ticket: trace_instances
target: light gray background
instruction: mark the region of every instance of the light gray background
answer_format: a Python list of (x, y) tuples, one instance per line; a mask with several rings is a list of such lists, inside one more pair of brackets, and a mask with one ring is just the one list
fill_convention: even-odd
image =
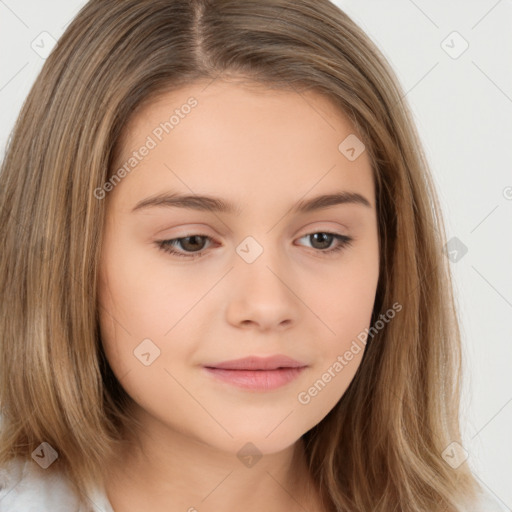
[[(431, 0), (337, 0), (336, 4), (346, 11), (374, 40), (395, 69), (410, 104), (430, 162), (442, 204), (449, 238), (456, 237), (468, 248), (467, 253), (456, 262), (450, 263), (454, 277), (462, 327), (467, 373), (462, 420), (464, 447), (469, 452), (469, 462), (480, 480), (503, 504), (512, 510), (512, 372), (510, 368), (512, 361), (512, 206), (512, 0), (451, 1)], [(9, 135), (22, 104), (44, 60), (30, 45), (43, 44), (39, 35), (46, 31), (57, 40), (84, 2), (76, 0), (0, 0), (0, 149), (2, 157)], [(460, 56), (454, 58), (464, 46), (464, 39), (469, 46)]]

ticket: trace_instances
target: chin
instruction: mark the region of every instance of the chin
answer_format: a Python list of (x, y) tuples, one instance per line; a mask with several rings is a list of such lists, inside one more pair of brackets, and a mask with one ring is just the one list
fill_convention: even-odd
[(251, 428), (235, 431), (231, 430), (230, 432), (233, 438), (231, 438), (227, 435), (222, 435), (215, 440), (203, 438), (204, 442), (213, 448), (235, 455), (239, 458), (248, 455), (258, 456), (278, 453), (288, 448), (297, 442), (301, 437), (302, 433), (292, 433), (282, 432), (278, 433), (277, 430), (269, 435), (265, 432)]

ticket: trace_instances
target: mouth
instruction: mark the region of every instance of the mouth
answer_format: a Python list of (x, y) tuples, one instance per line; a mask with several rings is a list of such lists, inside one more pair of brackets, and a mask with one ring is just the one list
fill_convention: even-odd
[(233, 370), (205, 367), (205, 370), (211, 375), (220, 380), (242, 388), (259, 391), (268, 391), (279, 388), (292, 381), (299, 376), (306, 367), (294, 368), (281, 368), (273, 370)]
[(251, 356), (246, 358), (222, 362), (203, 366), (204, 370), (211, 376), (219, 380), (241, 388), (256, 391), (268, 391), (282, 387), (297, 378), (307, 367), (307, 365), (283, 355), (264, 357)]

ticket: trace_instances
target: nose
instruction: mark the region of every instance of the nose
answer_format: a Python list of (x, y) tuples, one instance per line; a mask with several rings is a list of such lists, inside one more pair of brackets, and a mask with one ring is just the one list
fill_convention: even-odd
[(294, 290), (298, 286), (290, 270), (283, 269), (285, 263), (279, 263), (278, 258), (269, 258), (270, 250), (265, 250), (261, 256), (252, 263), (248, 263), (241, 259), (237, 261), (231, 275), (229, 286), (227, 311), (226, 312), (228, 322), (240, 328), (255, 328), (263, 331), (287, 329), (296, 323), (299, 317), (301, 301)]

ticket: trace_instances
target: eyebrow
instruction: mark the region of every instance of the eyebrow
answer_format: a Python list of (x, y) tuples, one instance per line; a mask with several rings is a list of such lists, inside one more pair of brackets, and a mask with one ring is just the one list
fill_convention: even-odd
[[(131, 211), (134, 212), (153, 207), (173, 207), (210, 212), (216, 212), (240, 215), (241, 211), (240, 207), (232, 203), (217, 197), (205, 195), (185, 195), (174, 193), (161, 193), (144, 199), (138, 202)], [(362, 205), (369, 208), (373, 208), (370, 203), (362, 194), (343, 191), (330, 194), (319, 195), (311, 199), (299, 201), (291, 210), (293, 214), (301, 213), (305, 213), (343, 204), (349, 204)]]

